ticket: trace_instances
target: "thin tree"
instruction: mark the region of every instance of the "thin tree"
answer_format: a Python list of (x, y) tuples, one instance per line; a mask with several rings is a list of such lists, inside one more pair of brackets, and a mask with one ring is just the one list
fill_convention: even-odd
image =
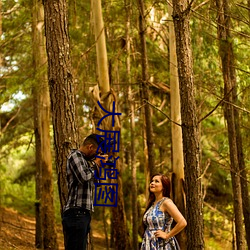
[[(218, 27), (219, 51), (221, 59), (224, 84), (225, 108), (224, 113), (227, 123), (230, 154), (231, 171), (231, 177), (233, 190), (234, 204), (235, 223), (236, 237), (236, 241), (237, 249), (245, 249), (244, 230), (243, 225), (243, 211), (242, 204), (241, 185), (241, 181), (240, 177), (242, 173), (240, 168), (239, 161), (240, 152), (238, 147), (241, 142), (239, 127), (239, 125), (235, 124), (239, 122), (238, 117), (238, 113), (235, 108), (232, 104), (236, 104), (237, 98), (236, 73), (234, 65), (234, 55), (232, 41), (230, 31), (230, 19), (229, 2), (226, 0), (216, 0), (217, 9), (218, 17)], [(245, 215), (249, 216), (249, 212), (246, 211)], [(249, 230), (248, 224), (246, 226), (246, 230)], [(249, 203), (248, 206), (245, 210), (249, 210)], [(237, 141), (237, 135), (238, 137), (238, 144)], [(250, 218), (245, 218), (246, 220)]]
[(181, 106), (182, 131), (183, 137), (184, 166), (185, 180), (186, 204), (186, 216), (188, 225), (187, 230), (187, 249), (192, 250), (204, 249), (203, 228), (202, 197), (201, 184), (201, 180), (200, 176), (201, 174), (199, 154), (198, 126), (194, 89), (194, 80), (193, 65), (191, 45), (191, 39), (189, 23), (191, 6), (186, 0), (173, 0), (173, 17), (176, 39), (176, 48), (177, 56), (180, 94)]
[(47, 61), (45, 45), (44, 28), (44, 10), (41, 0), (34, 0), (33, 5), (33, 55), (34, 61), (35, 81), (33, 89), (34, 113), (34, 125), (36, 144), (36, 196), (38, 201), (36, 205), (36, 247), (43, 249), (58, 249), (55, 219), (53, 196), (53, 185), (52, 162), (50, 142), (50, 108), (49, 87), (48, 87), (46, 66)]
[(52, 1), (48, 0), (44, 0), (45, 25), (46, 47), (48, 59), (48, 78), (51, 102), (51, 108), (54, 137), (55, 160), (58, 178), (58, 185), (61, 210), (65, 204), (67, 198), (66, 173), (66, 164), (67, 156), (72, 148), (78, 148), (78, 133), (76, 123), (75, 100), (74, 82), (73, 81), (69, 44), (68, 24), (67, 11), (67, 0), (56, 0)]
[[(117, 100), (113, 91), (111, 91), (110, 87), (108, 71), (108, 64), (107, 55), (105, 34), (104, 29), (104, 24), (102, 15), (102, 11), (101, 0), (92, 0), (93, 8), (94, 27), (96, 43), (97, 64), (98, 68), (97, 68), (99, 84), (101, 92), (101, 96), (95, 98), (100, 99), (106, 109), (107, 110), (111, 111), (113, 102)], [(123, 250), (129, 249), (128, 234), (126, 223), (126, 218), (123, 197), (122, 182), (121, 175), (119, 174), (117, 178), (118, 189), (117, 194), (117, 207), (112, 208), (112, 214), (114, 238), (114, 246), (116, 249)], [(120, 124), (117, 118), (114, 127), (110, 126), (112, 125), (111, 119), (106, 119), (109, 121), (102, 125), (102, 129), (110, 131), (120, 131)], [(116, 167), (119, 173), (121, 174), (121, 169), (119, 161), (116, 161)], [(116, 102), (116, 110), (118, 104)], [(115, 157), (115, 153), (113, 156)]]
[(105, 36), (103, 19), (102, 14), (101, 0), (92, 0), (92, 4), (93, 6), (92, 8), (93, 12), (94, 24), (94, 28), (96, 43), (97, 64), (98, 80), (102, 96), (110, 91), (108, 64), (106, 45), (106, 40)]
[(129, 0), (125, 0), (126, 20), (126, 51), (127, 53), (126, 58), (126, 62), (127, 80), (129, 85), (128, 90), (128, 96), (131, 115), (130, 118), (130, 140), (131, 148), (130, 152), (131, 160), (131, 166), (132, 188), (132, 233), (132, 239), (133, 243), (132, 245), (134, 250), (138, 250), (138, 217), (137, 194), (137, 180), (136, 176), (137, 168), (136, 170), (135, 151), (135, 106), (134, 97), (132, 92), (131, 79), (131, 59), (130, 61), (131, 53), (131, 46), (130, 42), (131, 36), (130, 38), (131, 29), (130, 25), (131, 19), (131, 1)]
[[(145, 11), (144, 0), (138, 0), (139, 18), (139, 34), (140, 38), (141, 56), (141, 66), (142, 72), (141, 95), (142, 99), (145, 104), (144, 108), (145, 122), (145, 129), (147, 148), (148, 161), (146, 165), (148, 166), (147, 176), (148, 174), (151, 176), (154, 174), (155, 165), (154, 152), (153, 129), (152, 122), (152, 111), (150, 106), (147, 102), (149, 101), (149, 91), (148, 82), (149, 78), (148, 73), (148, 61), (147, 57), (146, 36), (146, 26)], [(148, 175), (146, 179), (149, 181), (149, 177)]]
[(237, 150), (239, 165), (240, 173), (241, 179), (240, 177), (241, 185), (242, 205), (243, 209), (245, 232), (248, 249), (250, 249), (250, 199), (248, 189), (247, 170), (246, 172), (245, 160), (243, 150), (243, 146), (241, 133), (240, 128), (240, 121), (238, 109), (234, 108), (235, 122), (236, 136), (237, 146)]
[[(183, 152), (182, 135), (181, 123), (180, 93), (179, 86), (178, 69), (177, 64), (176, 45), (176, 41), (173, 22), (172, 20), (168, 22), (169, 28), (169, 54), (170, 72), (170, 94), (171, 116), (171, 120), (173, 121), (171, 124), (172, 150), (172, 167), (173, 171), (172, 178), (172, 182), (173, 198), (175, 203), (183, 215), (185, 215), (185, 203), (184, 180), (184, 161)], [(180, 247), (180, 248), (184, 250), (186, 247), (186, 234), (184, 229), (177, 237)], [(168, 11), (170, 17), (173, 11), (172, 6), (168, 3)]]

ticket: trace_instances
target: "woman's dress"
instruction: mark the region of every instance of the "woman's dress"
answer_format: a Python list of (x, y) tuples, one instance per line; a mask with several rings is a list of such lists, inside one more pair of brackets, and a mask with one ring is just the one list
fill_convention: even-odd
[(166, 232), (167, 234), (171, 229), (171, 225), (173, 221), (173, 218), (167, 213), (162, 212), (160, 209), (161, 204), (168, 198), (164, 197), (164, 198), (154, 205), (154, 204), (147, 210), (143, 218), (143, 222), (147, 227), (145, 231), (141, 247), (141, 250), (178, 250), (180, 249), (177, 241), (174, 236), (168, 240), (163, 240), (165, 239), (155, 237), (154, 234), (157, 230), (161, 230)]

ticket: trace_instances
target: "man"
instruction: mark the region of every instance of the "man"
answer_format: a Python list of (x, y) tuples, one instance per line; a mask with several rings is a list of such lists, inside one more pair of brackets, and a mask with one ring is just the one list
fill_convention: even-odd
[[(94, 185), (94, 171), (93, 166), (98, 169), (101, 165), (100, 158), (93, 161), (98, 154), (101, 153), (101, 144), (103, 140), (102, 138), (97, 138), (97, 134), (90, 134), (84, 141), (78, 150), (72, 150), (67, 160), (67, 174), (68, 196), (66, 204), (63, 210), (62, 220), (65, 245), (65, 250), (86, 250), (88, 232), (90, 231), (91, 212), (93, 209), (92, 188)], [(88, 164), (90, 160), (94, 164)]]

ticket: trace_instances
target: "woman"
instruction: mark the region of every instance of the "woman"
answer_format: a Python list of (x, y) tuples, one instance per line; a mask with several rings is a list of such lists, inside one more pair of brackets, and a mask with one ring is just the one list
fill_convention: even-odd
[[(141, 250), (173, 250), (180, 249), (177, 241), (174, 236), (184, 229), (187, 224), (185, 219), (173, 202), (170, 198), (170, 180), (165, 176), (161, 174), (155, 174), (151, 179), (149, 189), (150, 192), (148, 205), (146, 211), (144, 215), (143, 220), (145, 226), (145, 230), (141, 247)], [(176, 224), (171, 230), (171, 225), (174, 219)]]

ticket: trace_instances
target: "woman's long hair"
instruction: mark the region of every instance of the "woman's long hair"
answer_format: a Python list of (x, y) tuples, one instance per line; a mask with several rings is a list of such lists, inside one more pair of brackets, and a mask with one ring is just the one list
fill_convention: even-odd
[[(171, 183), (169, 178), (166, 176), (160, 173), (156, 173), (158, 174), (155, 174), (151, 177), (150, 182), (151, 183), (153, 178), (156, 176), (160, 176), (163, 188), (163, 197), (167, 197), (170, 198), (171, 187)], [(155, 195), (150, 190), (150, 186), (149, 189), (149, 197), (145, 212), (144, 211), (144, 215), (150, 207), (151, 207), (155, 200)], [(144, 227), (144, 231), (146, 230), (146, 226), (143, 222)]]

